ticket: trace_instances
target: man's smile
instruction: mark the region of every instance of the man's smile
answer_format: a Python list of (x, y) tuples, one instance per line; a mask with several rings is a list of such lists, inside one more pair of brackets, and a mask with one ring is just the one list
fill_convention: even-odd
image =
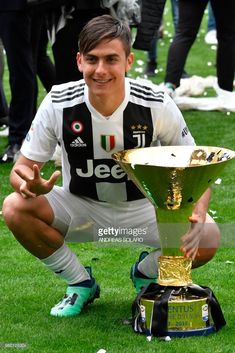
[(93, 81), (97, 82), (95, 83), (104, 84), (109, 82), (113, 79), (99, 79), (93, 78)]

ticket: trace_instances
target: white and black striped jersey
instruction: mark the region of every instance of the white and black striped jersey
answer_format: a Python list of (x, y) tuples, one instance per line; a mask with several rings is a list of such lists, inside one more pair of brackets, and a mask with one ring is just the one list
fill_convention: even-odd
[(49, 94), (45, 98), (40, 106), (21, 150), (24, 156), (32, 160), (43, 162), (48, 161), (52, 156), (58, 141), (61, 145), (62, 151), (62, 165), (63, 187), (74, 194), (106, 202), (127, 201), (143, 198), (142, 194), (128, 178), (123, 171), (110, 156), (115, 152), (120, 150), (160, 145), (195, 145), (194, 141), (179, 110), (171, 98), (156, 86), (150, 83), (125, 78), (125, 97), (123, 102), (113, 114), (108, 118), (101, 115), (90, 103), (88, 97), (88, 88), (83, 80), (54, 86)]

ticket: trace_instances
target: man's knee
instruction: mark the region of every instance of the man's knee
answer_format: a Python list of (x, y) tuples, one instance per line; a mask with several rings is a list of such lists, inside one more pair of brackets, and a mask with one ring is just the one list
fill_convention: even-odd
[(212, 259), (215, 255), (219, 246), (220, 240), (220, 230), (217, 224), (213, 222), (209, 223), (206, 223), (206, 227), (205, 231), (204, 236), (200, 244), (200, 248), (199, 249), (196, 257), (194, 261), (193, 262), (193, 268), (201, 266), (205, 264)]
[(47, 224), (51, 224), (53, 220), (54, 216), (52, 209), (47, 200), (43, 195), (33, 198), (24, 199), (21, 195), (15, 192), (6, 197), (3, 204), (3, 217), (6, 223), (10, 229), (15, 228), (21, 223), (29, 217), (37, 218), (47, 223)]
[(6, 197), (3, 203), (2, 212), (3, 217), (7, 225), (9, 225), (12, 223), (13, 219), (16, 219), (19, 211), (19, 206), (20, 200), (18, 199), (22, 198), (20, 195), (14, 192), (15, 193), (13, 193)]

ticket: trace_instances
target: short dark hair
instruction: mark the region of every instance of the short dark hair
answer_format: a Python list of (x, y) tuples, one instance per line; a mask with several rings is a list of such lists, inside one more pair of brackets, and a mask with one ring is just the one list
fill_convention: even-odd
[(113, 17), (109, 15), (103, 15), (95, 17), (88, 22), (83, 28), (80, 34), (79, 39), (79, 50), (81, 54), (86, 54), (97, 46), (101, 41), (105, 40), (110, 41), (114, 39), (120, 39), (123, 45), (127, 57), (130, 54), (132, 42), (131, 35), (131, 31), (129, 25), (125, 22)]

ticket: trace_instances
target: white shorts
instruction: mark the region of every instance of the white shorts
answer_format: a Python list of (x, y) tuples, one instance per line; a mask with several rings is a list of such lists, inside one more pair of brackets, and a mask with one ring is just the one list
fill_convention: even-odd
[(147, 199), (126, 202), (110, 203), (97, 201), (87, 198), (75, 196), (61, 187), (55, 186), (51, 192), (45, 195), (53, 210), (55, 216), (52, 226), (59, 230), (64, 236), (66, 241), (75, 242), (83, 242), (92, 241), (116, 243), (120, 242), (135, 243), (141, 245), (146, 245), (158, 248), (160, 246), (156, 221), (155, 209)]

